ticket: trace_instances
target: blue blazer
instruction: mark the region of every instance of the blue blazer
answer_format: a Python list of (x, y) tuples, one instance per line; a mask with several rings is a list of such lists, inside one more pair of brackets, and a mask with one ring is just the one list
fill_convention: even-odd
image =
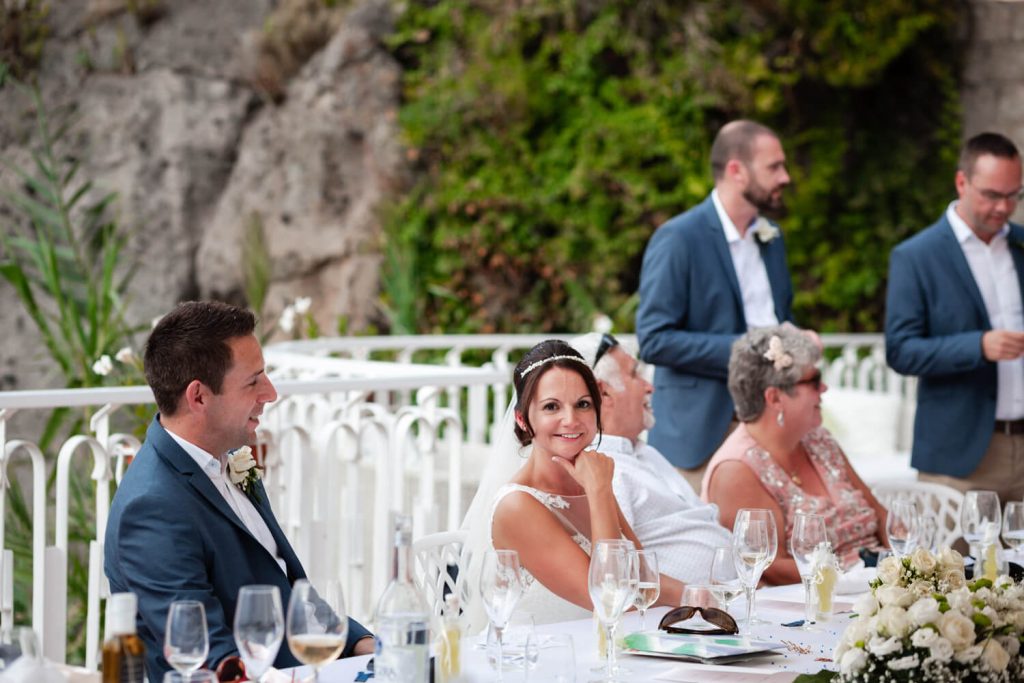
[[(105, 538), (105, 570), (112, 592), (134, 592), (138, 597), (138, 633), (146, 645), (148, 679), (159, 682), (170, 668), (163, 655), (163, 642), (168, 606), (174, 600), (190, 599), (204, 602), (209, 629), (210, 651), (207, 662), (214, 666), (227, 656), (238, 654), (233, 637), (233, 621), (239, 588), (249, 584), (271, 584), (281, 589), (282, 607), (286, 612), (292, 584), (306, 574), (275, 518), (261, 483), (255, 507), (270, 529), (287, 568), (287, 576), (275, 559), (250, 533), (198, 465), (161, 426), (157, 417), (150, 425), (145, 442), (127, 470), (113, 498)], [(350, 654), (355, 642), (370, 632), (351, 619), (345, 655)], [(284, 641), (274, 663), (276, 667), (300, 666)]]
[[(747, 330), (741, 292), (722, 226), (710, 195), (701, 204), (669, 220), (654, 233), (646, 249), (642, 264), (637, 325), (641, 359), (656, 366), (652, 401), (656, 422), (647, 440), (677, 467), (697, 468), (707, 461), (723, 440), (735, 410), (727, 387), (728, 365), (732, 342)], [(760, 245), (779, 322), (791, 320), (793, 293), (782, 236)]]
[[(901, 374), (919, 376), (911, 465), (920, 471), (963, 478), (971, 474), (983, 457), (993, 434), (997, 393), (997, 365), (982, 357), (981, 336), (992, 328), (984, 302), (956, 236), (944, 214), (938, 222), (898, 245), (890, 256), (885, 328), (886, 349), (888, 365)], [(1024, 296), (1024, 228), (1011, 224), (1008, 238), (1020, 288)]]

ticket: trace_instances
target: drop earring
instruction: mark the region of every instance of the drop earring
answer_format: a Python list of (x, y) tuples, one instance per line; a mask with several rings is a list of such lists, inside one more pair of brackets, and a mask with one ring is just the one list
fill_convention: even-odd
[(781, 409), (777, 414), (776, 422), (779, 427), (783, 427), (785, 423), (784, 413)]

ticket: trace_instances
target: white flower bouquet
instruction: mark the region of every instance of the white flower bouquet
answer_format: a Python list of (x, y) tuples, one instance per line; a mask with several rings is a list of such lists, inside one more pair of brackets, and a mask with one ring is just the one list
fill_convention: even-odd
[(1024, 587), (1007, 576), (999, 576), (994, 583), (984, 578), (969, 582), (965, 580), (962, 557), (955, 551), (944, 547), (937, 555), (920, 548), (901, 560), (889, 556), (878, 567), (878, 578), (871, 582), (871, 592), (858, 600), (854, 607), (856, 616), (839, 641), (834, 656), (840, 670), (834, 681), (845, 683), (873, 683), (885, 681), (972, 681), (988, 683), (1024, 680), (1024, 657), (1021, 652), (1021, 642), (1024, 635)]

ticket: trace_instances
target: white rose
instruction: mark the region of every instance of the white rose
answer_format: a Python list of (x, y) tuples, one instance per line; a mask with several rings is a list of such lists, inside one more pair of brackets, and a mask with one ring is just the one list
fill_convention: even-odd
[(929, 623), (937, 623), (941, 616), (937, 600), (931, 597), (925, 597), (918, 600), (907, 609), (908, 616), (912, 623), (918, 626), (922, 626)]
[(939, 580), (940, 584), (944, 586), (946, 590), (956, 590), (962, 588), (966, 585), (966, 578), (963, 569), (953, 569), (945, 570), (941, 575)]
[[(243, 446), (228, 456), (228, 472), (232, 483), (237, 484), (244, 481), (249, 471), (254, 468), (257, 464), (252, 454), (251, 448), (247, 446)], [(257, 477), (261, 473), (256, 469)]]
[(919, 598), (929, 596), (934, 593), (934, 587), (930, 580), (918, 579), (912, 582), (908, 587), (908, 591), (913, 595)]
[(958, 663), (967, 664), (976, 660), (982, 655), (982, 645), (973, 645), (957, 652), (954, 654), (954, 658)]
[(94, 373), (100, 376), (107, 376), (113, 369), (113, 362), (110, 356), (106, 354), (104, 354), (92, 364), (92, 369)]
[(884, 657), (899, 651), (902, 647), (902, 643), (898, 637), (894, 637), (884, 638), (880, 636), (873, 636), (867, 645), (867, 649), (874, 655), (880, 657)]
[(923, 574), (930, 574), (935, 571), (937, 564), (936, 558), (926, 549), (922, 548), (918, 548), (910, 555), (911, 567), (917, 572)]
[(930, 647), (930, 654), (928, 658), (929, 661), (935, 661), (941, 663), (945, 663), (950, 661), (954, 653), (952, 645), (946, 638), (938, 637)]
[(962, 555), (958, 552), (947, 546), (940, 549), (938, 555), (938, 560), (943, 572), (952, 569), (963, 569), (964, 563)]
[(898, 606), (903, 607), (908, 606), (914, 602), (916, 596), (905, 588), (897, 585), (886, 585), (878, 588), (875, 592), (875, 596), (881, 606)]
[(1011, 657), (1016, 657), (1020, 651), (1020, 642), (1018, 638), (1014, 636), (999, 636), (996, 638)]
[(843, 654), (839, 662), (840, 671), (844, 675), (853, 675), (863, 670), (867, 662), (867, 653), (863, 650), (859, 648), (852, 648)]
[(966, 586), (948, 593), (946, 597), (949, 605), (952, 609), (965, 614), (973, 614), (972, 594)]
[(879, 631), (895, 638), (902, 638), (910, 631), (911, 623), (906, 611), (901, 607), (894, 605), (890, 605), (882, 608), (877, 616)]
[(864, 617), (869, 617), (873, 615), (878, 611), (879, 607), (878, 601), (874, 595), (869, 592), (858, 597), (853, 606), (853, 611), (857, 614)]
[(911, 642), (914, 647), (923, 648), (931, 648), (939, 637), (937, 632), (931, 628), (922, 628), (915, 631), (911, 637)]
[(912, 669), (919, 665), (919, 660), (917, 654), (913, 654), (889, 661), (887, 665), (889, 669), (895, 671)]
[(858, 619), (850, 623), (843, 635), (843, 639), (850, 645), (860, 642), (866, 641), (869, 633), (873, 631), (872, 624), (873, 620), (867, 619)]
[(888, 585), (895, 584), (898, 580), (902, 569), (902, 565), (896, 557), (890, 555), (883, 560), (878, 566), (877, 576), (883, 583)]
[(989, 640), (985, 646), (982, 655), (983, 660), (990, 670), (997, 672), (1001, 672), (1005, 670), (1009, 662), (1010, 656), (1000, 643), (995, 640)]
[(949, 640), (955, 651), (959, 651), (973, 644), (975, 636), (974, 625), (972, 621), (957, 611), (951, 610), (942, 615), (938, 624), (941, 635)]

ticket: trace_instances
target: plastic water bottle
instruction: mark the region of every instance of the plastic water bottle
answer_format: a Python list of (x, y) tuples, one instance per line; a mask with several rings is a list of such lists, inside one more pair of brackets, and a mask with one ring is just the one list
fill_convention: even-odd
[(427, 683), (429, 674), (429, 614), (424, 602), (412, 579), (411, 520), (408, 516), (398, 515), (395, 522), (395, 558), (391, 581), (377, 605), (375, 620), (376, 634), (375, 657), (375, 678), (380, 682)]

